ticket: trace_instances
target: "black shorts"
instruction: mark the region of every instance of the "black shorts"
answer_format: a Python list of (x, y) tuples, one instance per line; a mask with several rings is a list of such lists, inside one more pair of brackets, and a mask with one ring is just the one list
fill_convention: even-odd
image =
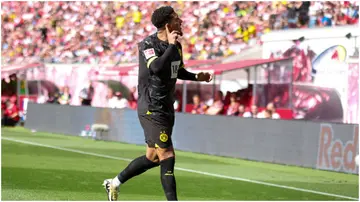
[(139, 119), (142, 127), (144, 131), (145, 139), (145, 141), (150, 148), (156, 148), (158, 147), (163, 148), (168, 148), (173, 145), (172, 144), (172, 139), (171, 139), (174, 123), (174, 117), (168, 117), (157, 115), (153, 113), (150, 113), (146, 114), (138, 114)]

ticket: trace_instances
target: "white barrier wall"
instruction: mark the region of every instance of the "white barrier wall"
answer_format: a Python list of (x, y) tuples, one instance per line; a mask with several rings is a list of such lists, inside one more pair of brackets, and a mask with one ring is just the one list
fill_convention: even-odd
[[(252, 119), (236, 117), (196, 115), (177, 113), (176, 118), (176, 123), (172, 137), (175, 148), (180, 150), (232, 157), (283, 164), (292, 165), (349, 173), (359, 173), (354, 160), (358, 150), (359, 125), (346, 124), (318, 123), (314, 122), (260, 119)], [(137, 144), (144, 144), (144, 138), (142, 129), (139, 123), (136, 111), (125, 109), (126, 110), (75, 106), (66, 106), (46, 104), (42, 105), (29, 103), (28, 110), (28, 115), (25, 127), (42, 131), (75, 135), (79, 135), (84, 131), (85, 127), (96, 123), (109, 124), (110, 132), (105, 134), (100, 139)]]

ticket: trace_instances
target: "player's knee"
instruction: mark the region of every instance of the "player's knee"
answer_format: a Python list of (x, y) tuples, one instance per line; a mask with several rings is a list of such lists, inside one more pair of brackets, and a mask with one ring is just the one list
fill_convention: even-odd
[(148, 160), (149, 160), (155, 163), (159, 163), (159, 158), (156, 156), (148, 156), (150, 157), (146, 156)]
[(170, 148), (157, 148), (157, 155), (159, 159), (160, 162), (166, 159), (174, 157), (175, 159), (175, 153), (172, 147), (168, 147)]
[(156, 156), (150, 156), (146, 155), (146, 158), (151, 161), (155, 163), (159, 163), (159, 158)]
[(157, 153), (155, 149), (156, 148), (153, 148), (147, 147), (146, 154), (146, 158), (151, 161), (155, 163), (159, 163), (159, 159), (157, 155)]

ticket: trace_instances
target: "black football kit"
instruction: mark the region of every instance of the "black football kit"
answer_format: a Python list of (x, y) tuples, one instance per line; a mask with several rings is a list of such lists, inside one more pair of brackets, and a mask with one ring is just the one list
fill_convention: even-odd
[(196, 75), (187, 71), (184, 66), (181, 43), (173, 44), (160, 40), (156, 33), (147, 37), (141, 42), (138, 44), (139, 52), (139, 65), (138, 88), (138, 114), (140, 122), (144, 130), (146, 143), (147, 143), (149, 147), (155, 147), (166, 148), (172, 145), (171, 136), (175, 120), (174, 116), (175, 112), (174, 108), (175, 94), (175, 87), (177, 79), (196, 81)]

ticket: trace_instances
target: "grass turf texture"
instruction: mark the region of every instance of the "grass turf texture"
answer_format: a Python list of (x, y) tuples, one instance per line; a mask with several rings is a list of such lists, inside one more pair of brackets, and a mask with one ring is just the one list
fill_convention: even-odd
[[(107, 200), (105, 192), (101, 185), (103, 179), (115, 177), (129, 162), (49, 148), (25, 144), (2, 139), (1, 147), (2, 155), (2, 183), (1, 200)], [(176, 167), (178, 167), (216, 174), (237, 177), (329, 193), (358, 198), (358, 175), (347, 174), (257, 162), (177, 151)], [(175, 172), (179, 200), (348, 200), (341, 198), (322, 195), (228, 179), (225, 179), (177, 170)], [(26, 141), (111, 156), (132, 159), (144, 154), (145, 148), (141, 146), (112, 142), (96, 141), (84, 138), (37, 132), (32, 133), (22, 128), (3, 128), (1, 137), (6, 137)], [(119, 200), (165, 200), (160, 181), (160, 171), (158, 167), (130, 180), (120, 188)]]

